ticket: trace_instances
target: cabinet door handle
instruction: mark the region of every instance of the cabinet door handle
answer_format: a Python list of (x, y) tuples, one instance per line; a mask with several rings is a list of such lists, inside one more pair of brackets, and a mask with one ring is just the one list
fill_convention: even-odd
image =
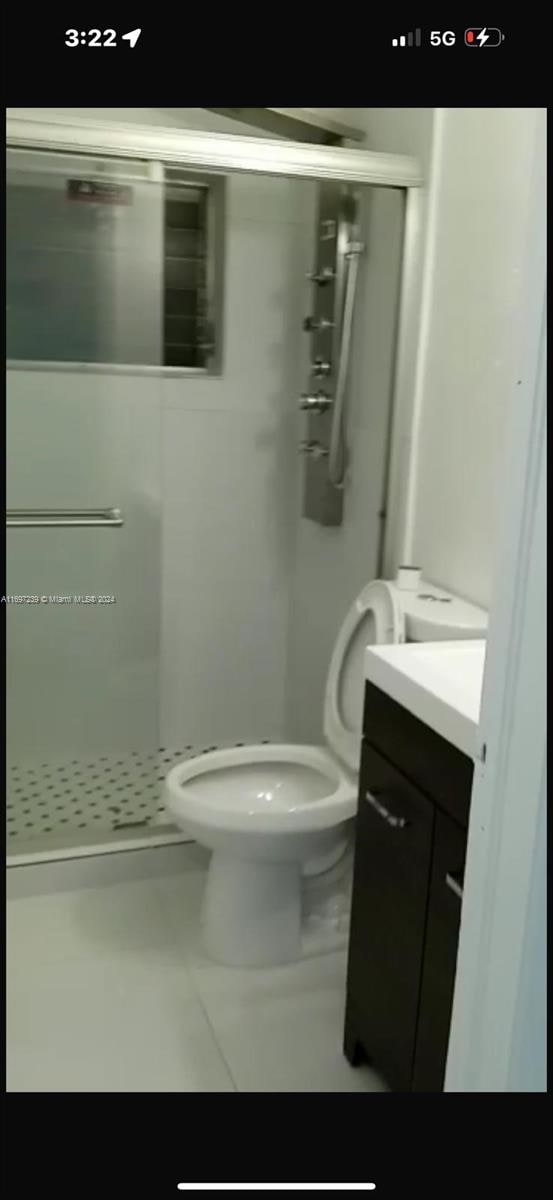
[(463, 888), (461, 883), (458, 878), (456, 878), (454, 874), (447, 873), (445, 877), (446, 886), (461, 900), (463, 899)]
[(401, 829), (406, 827), (409, 823), (406, 818), (397, 816), (393, 814), (382, 804), (376, 799), (375, 795), (367, 791), (365, 794), (365, 799), (370, 805), (387, 824), (394, 828)]

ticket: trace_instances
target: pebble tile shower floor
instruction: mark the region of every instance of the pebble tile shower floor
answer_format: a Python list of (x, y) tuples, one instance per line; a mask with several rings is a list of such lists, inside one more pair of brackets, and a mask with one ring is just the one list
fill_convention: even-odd
[(14, 852), (19, 842), (47, 835), (72, 832), (95, 833), (134, 830), (167, 824), (161, 786), (167, 773), (174, 763), (217, 749), (240, 745), (245, 743), (225, 742), (200, 746), (185, 745), (179, 748), (160, 748), (151, 752), (137, 751), (116, 752), (95, 758), (45, 761), (31, 765), (15, 764), (8, 766), (7, 791), (7, 835), (9, 848)]

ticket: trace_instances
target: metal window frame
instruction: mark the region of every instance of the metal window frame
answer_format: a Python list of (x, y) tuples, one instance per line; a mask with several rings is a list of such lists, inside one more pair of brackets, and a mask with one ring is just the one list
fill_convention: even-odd
[[(400, 560), (406, 524), (404, 477), (400, 488), (398, 479), (412, 470), (403, 453), (413, 414), (423, 268), (425, 182), (420, 164), (414, 157), (347, 148), (151, 126), (145, 127), (49, 114), (44, 117), (20, 109), (18, 117), (7, 117), (7, 146), (136, 158), (177, 165), (212, 174), (247, 173), (311, 180), (331, 180), (403, 190), (405, 202), (400, 288), (389, 439), (389, 478), (386, 501), (387, 506), (382, 568), (390, 576)], [(207, 375), (204, 369), (184, 368), (123, 368), (121, 374)], [(74, 370), (97, 370), (102, 368), (77, 365)], [(44, 369), (44, 365), (36, 363), (34, 369)]]
[[(177, 164), (171, 163), (171, 168), (175, 173), (169, 178), (165, 177), (166, 186), (175, 181), (185, 187), (196, 187), (207, 192), (207, 260), (206, 264), (207, 320), (214, 333), (215, 350), (204, 367), (171, 367), (151, 368), (174, 374), (190, 374), (213, 378), (222, 374), (224, 345), (224, 282), (226, 255), (225, 242), (226, 220), (226, 181), (224, 176), (195, 171), (185, 167), (182, 179), (177, 179)], [(170, 164), (160, 163), (162, 169)]]

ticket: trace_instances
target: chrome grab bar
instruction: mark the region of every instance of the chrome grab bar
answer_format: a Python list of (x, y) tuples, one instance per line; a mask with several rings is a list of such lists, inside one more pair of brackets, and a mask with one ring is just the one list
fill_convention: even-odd
[(9, 509), (6, 513), (6, 527), (121, 527), (124, 522), (121, 510), (117, 508), (97, 509)]

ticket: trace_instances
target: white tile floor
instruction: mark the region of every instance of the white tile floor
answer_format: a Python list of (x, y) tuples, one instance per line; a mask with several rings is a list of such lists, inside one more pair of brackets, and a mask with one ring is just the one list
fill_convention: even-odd
[(238, 970), (217, 966), (205, 958), (199, 944), (199, 907), (206, 859), (197, 847), (178, 848), (183, 864), (178, 873), (131, 877), (112, 882), (109, 878), (95, 886), (75, 887), (74, 870), (64, 890), (38, 892), (28, 885), (8, 901), (8, 1091), (23, 1091), (314, 1092), (385, 1091), (384, 1083), (367, 1066), (352, 1070), (341, 1053), (346, 959), (343, 950), (273, 969)]

